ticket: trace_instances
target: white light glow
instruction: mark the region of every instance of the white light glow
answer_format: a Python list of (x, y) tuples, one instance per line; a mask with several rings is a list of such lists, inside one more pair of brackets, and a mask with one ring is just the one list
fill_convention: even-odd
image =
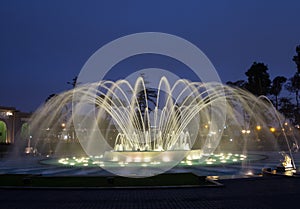
[(7, 113), (6, 111), (6, 116), (12, 116), (14, 114), (12, 112), (8, 111)]

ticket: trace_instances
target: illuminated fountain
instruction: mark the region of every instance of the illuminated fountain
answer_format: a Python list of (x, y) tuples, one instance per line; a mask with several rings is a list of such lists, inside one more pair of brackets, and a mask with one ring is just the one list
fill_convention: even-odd
[[(216, 83), (209, 83), (191, 82), (181, 78), (171, 85), (165, 77), (161, 78), (156, 88), (150, 88), (141, 76), (131, 85), (127, 80), (107, 81), (83, 85), (58, 95), (52, 99), (35, 113), (32, 119), (31, 127), (35, 149), (44, 154), (51, 149), (56, 157), (64, 157), (57, 160), (58, 163), (64, 165), (99, 166), (117, 175), (141, 177), (156, 175), (167, 171), (177, 165), (191, 166), (214, 165), (221, 165), (241, 163), (246, 167), (250, 165), (251, 159), (256, 160), (262, 159), (261, 155), (249, 155), (249, 151), (260, 152), (270, 151), (278, 153), (283, 150), (287, 150), (292, 158), (291, 148), (292, 144), (297, 144), (296, 139), (285, 130), (284, 118), (278, 114), (268, 100), (264, 97), (258, 98), (245, 91)], [(66, 149), (66, 144), (71, 144), (75, 147)], [(281, 130), (274, 134), (275, 130)]]

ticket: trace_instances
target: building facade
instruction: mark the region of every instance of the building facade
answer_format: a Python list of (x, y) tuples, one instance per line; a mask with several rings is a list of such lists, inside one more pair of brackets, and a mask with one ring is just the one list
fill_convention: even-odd
[(25, 132), (23, 131), (27, 132), (26, 127), (28, 127), (28, 124), (31, 114), (18, 111), (16, 108), (12, 107), (6, 107), (0, 106), (0, 144), (13, 144), (17, 138), (22, 135), (22, 131)]

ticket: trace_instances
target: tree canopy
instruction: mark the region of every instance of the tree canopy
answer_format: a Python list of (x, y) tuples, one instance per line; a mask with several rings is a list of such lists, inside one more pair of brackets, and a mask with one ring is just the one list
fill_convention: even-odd
[(267, 95), (270, 93), (271, 83), (270, 77), (268, 72), (268, 67), (264, 63), (260, 63), (254, 62), (250, 68), (245, 74), (248, 78), (248, 80), (245, 86), (247, 90), (257, 96), (263, 95)]
[[(300, 123), (300, 99), (299, 101), (300, 93), (300, 44), (296, 48), (296, 55), (292, 57), (292, 61), (296, 64), (296, 71), (293, 76), (287, 79), (286, 77), (282, 76), (276, 76), (271, 82), (270, 76), (268, 72), (268, 66), (261, 62), (254, 62), (251, 66), (246, 72), (247, 80), (229, 81), (225, 84), (238, 87), (247, 90), (257, 96), (264, 95), (269, 96), (273, 103), (276, 109), (285, 115), (285, 117), (289, 119), (296, 124)], [(289, 96), (285, 95), (279, 99), (279, 96), (283, 89), (285, 89), (290, 92), (290, 94), (294, 95), (294, 98), (290, 98)]]
[(283, 85), (287, 80), (288, 79), (283, 76), (278, 76), (273, 79), (270, 91), (270, 94), (275, 96), (275, 107), (278, 111), (278, 97), (280, 93), (282, 90)]

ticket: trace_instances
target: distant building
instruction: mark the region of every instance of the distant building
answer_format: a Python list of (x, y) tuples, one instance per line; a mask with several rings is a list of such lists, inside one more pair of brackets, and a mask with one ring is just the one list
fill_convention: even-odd
[(0, 106), (0, 144), (9, 144), (14, 143), (18, 136), (24, 135), (25, 134), (21, 132), (28, 132), (28, 122), (30, 118), (31, 114), (32, 113), (26, 113), (18, 111), (16, 108), (12, 107), (6, 107)]

